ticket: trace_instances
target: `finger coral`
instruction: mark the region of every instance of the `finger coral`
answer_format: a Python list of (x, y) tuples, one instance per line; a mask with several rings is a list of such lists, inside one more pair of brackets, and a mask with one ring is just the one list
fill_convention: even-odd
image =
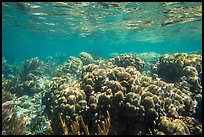
[[(94, 64), (94, 63), (82, 66), (80, 81), (76, 81), (75, 76), (71, 75), (64, 75), (52, 78), (47, 87), (43, 100), (43, 104), (46, 105), (46, 111), (52, 122), (52, 126), (55, 134), (65, 134), (65, 130), (60, 126), (67, 124), (67, 131), (71, 131), (70, 134), (88, 134), (132, 134), (137, 135), (172, 134), (179, 134), (186, 135), (193, 134), (197, 130), (201, 132), (202, 125), (197, 124), (196, 130), (191, 128), (196, 122), (189, 124), (186, 119), (181, 119), (181, 117), (195, 117), (200, 111), (200, 106), (198, 106), (202, 100), (201, 89), (199, 86), (199, 72), (195, 66), (190, 65), (183, 67), (177, 82), (173, 83), (166, 82), (160, 75), (153, 77), (142, 74), (135, 65), (125, 66), (118, 66), (108, 59), (108, 63), (115, 64), (108, 67), (104, 67), (104, 65)], [(163, 63), (171, 62), (175, 59), (164, 54), (160, 59)], [(80, 120), (79, 116), (82, 116), (84, 121), (88, 125), (84, 128), (90, 132), (85, 132), (79, 125)], [(184, 60), (189, 55), (183, 54), (181, 55), (173, 55), (178, 58)], [(197, 80), (197, 88), (195, 88), (191, 85), (196, 85)], [(107, 117), (111, 117), (108, 123)], [(110, 121), (111, 126), (107, 126)], [(61, 114), (60, 118), (57, 113)], [(105, 113), (107, 110), (109, 114)], [(65, 119), (63, 121), (59, 119)]]
[(113, 63), (115, 65), (119, 67), (125, 67), (125, 68), (129, 66), (134, 66), (138, 71), (142, 72), (144, 70), (145, 62), (137, 56), (133, 54), (124, 54), (117, 56), (114, 58), (109, 59), (109, 61)]

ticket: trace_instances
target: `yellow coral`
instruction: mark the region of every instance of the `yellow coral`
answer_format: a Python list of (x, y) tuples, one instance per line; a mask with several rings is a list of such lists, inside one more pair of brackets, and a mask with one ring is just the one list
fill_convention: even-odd
[[(76, 121), (71, 125), (72, 135), (90, 135), (89, 133), (88, 126), (87, 124), (86, 126), (83, 120), (83, 117), (81, 116), (77, 116)], [(63, 135), (67, 135), (69, 134), (67, 125), (65, 124), (65, 120), (63, 120), (60, 113), (58, 113), (59, 115), (63, 130), (64, 134), (63, 132)], [(81, 133), (80, 131), (80, 127), (79, 120), (81, 121), (81, 124), (84, 130), (85, 131)]]
[(71, 126), (72, 134), (75, 135), (80, 135), (80, 126), (78, 122), (78, 120), (77, 118), (75, 122), (73, 122), (73, 124)]
[(63, 120), (61, 114), (59, 113), (58, 112), (62, 126), (64, 134), (64, 135), (68, 135), (68, 128), (65, 122), (65, 120)]
[(98, 123), (98, 135), (108, 135), (110, 127), (110, 115), (108, 111), (107, 112), (107, 119), (106, 117), (105, 122), (102, 122), (102, 129)]
[[(84, 121), (82, 116), (77, 116), (76, 118), (76, 122), (75, 120), (71, 126), (72, 134), (73, 135), (90, 135), (89, 128), (88, 130), (88, 125), (85, 125)], [(110, 115), (108, 111), (107, 112), (107, 119), (106, 117), (105, 122), (102, 122), (102, 129), (98, 123), (98, 135), (108, 135), (110, 127)], [(63, 130), (64, 134), (62, 135), (66, 135), (70, 134), (68, 132), (68, 128), (66, 124), (65, 125), (65, 120), (63, 120), (61, 115), (62, 114), (58, 113), (59, 115)], [(85, 132), (80, 132), (80, 125), (83, 127), (84, 131)], [(81, 125), (80, 123), (79, 125), (79, 121), (81, 121)]]

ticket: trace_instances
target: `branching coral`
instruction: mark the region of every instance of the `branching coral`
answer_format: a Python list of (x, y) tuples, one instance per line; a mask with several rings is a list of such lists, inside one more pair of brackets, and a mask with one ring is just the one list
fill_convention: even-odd
[(60, 118), (60, 122), (61, 122), (64, 135), (68, 135), (68, 128), (65, 122), (65, 120), (63, 120), (61, 115), (62, 114), (58, 113)]
[[(89, 128), (88, 130), (88, 125), (85, 125), (84, 121), (82, 116), (77, 116), (76, 119), (71, 126), (71, 133), (68, 132), (68, 128), (66, 124), (64, 119), (62, 119), (62, 117), (60, 113), (57, 114), (59, 114), (61, 125), (62, 123), (63, 133), (65, 135), (70, 135), (68, 134), (75, 135), (90, 135)], [(110, 127), (110, 115), (108, 111), (107, 112), (107, 117), (104, 122), (103, 120), (102, 123), (102, 128), (98, 123), (98, 133), (94, 133), (97, 135), (108, 135)], [(80, 129), (83, 128), (83, 131)]]
[(102, 121), (102, 128), (98, 123), (98, 135), (108, 135), (110, 127), (110, 115), (108, 111), (107, 112), (107, 119), (106, 117), (105, 121), (106, 122)]
[[(68, 131), (68, 128), (66, 124), (64, 119), (62, 119), (62, 117), (60, 113), (58, 113), (59, 115), (62, 126), (63, 131), (63, 135), (70, 135), (68, 134), (77, 135), (89, 135), (89, 132), (87, 124), (86, 126), (83, 120), (83, 117), (79, 116), (77, 116), (76, 121), (75, 120), (71, 126), (71, 131), (73, 132), (69, 133)], [(85, 131), (81, 133), (80, 131), (80, 127), (82, 126), (84, 130)], [(81, 125), (79, 123), (79, 119), (81, 121)]]
[[(67, 130), (71, 131), (71, 134), (98, 134), (102, 135), (107, 134), (133, 134), (137, 135), (146, 134), (194, 134), (195, 130), (188, 130), (192, 126), (187, 126), (183, 119), (178, 119), (182, 116), (194, 117), (197, 110), (196, 104), (198, 100), (202, 100), (201, 92), (197, 92), (192, 93), (192, 89), (190, 79), (193, 78), (198, 78), (199, 72), (195, 67), (189, 66), (184, 67), (182, 73), (189, 76), (175, 84), (167, 83), (159, 78), (146, 76), (139, 72), (137, 68), (133, 66), (118, 67), (118, 66), (111, 65), (111, 67), (106, 67), (94, 64), (83, 65), (81, 81), (76, 84), (68, 82), (66, 78), (60, 77), (55, 78), (50, 83), (45, 94), (44, 101), (47, 106), (48, 114), (52, 114), (53, 128), (62, 130), (59, 125), (53, 124), (58, 120), (54, 121), (59, 111), (65, 120), (60, 122), (64, 125), (67, 123), (72, 123), (72, 125), (67, 125)], [(170, 123), (168, 128), (166, 128), (165, 121)], [(82, 115), (85, 122), (80, 123), (81, 119)], [(90, 132), (85, 132), (81, 126), (86, 128), (85, 129)], [(107, 110), (110, 114), (104, 114)], [(84, 123), (88, 123), (89, 129)], [(111, 116), (111, 119), (105, 119)], [(196, 130), (200, 129), (199, 125)], [(109, 123), (111, 122), (111, 129)], [(173, 60), (171, 57), (169, 60)]]
[[(81, 116), (77, 116), (76, 121), (75, 120), (71, 126), (72, 131), (72, 135), (90, 135), (88, 128), (88, 125), (85, 125), (84, 120), (83, 122), (83, 117)], [(85, 130), (80, 133), (80, 128), (81, 127)], [(81, 121), (81, 124), (79, 124), (79, 121)]]
[[(58, 121), (60, 120), (55, 118), (58, 117), (58, 113), (60, 112), (61, 113), (63, 117), (68, 116), (70, 117), (66, 120), (69, 122), (73, 121), (77, 115), (82, 114), (87, 110), (87, 105), (86, 96), (83, 90), (80, 89), (80, 86), (78, 82), (70, 80), (69, 77), (64, 76), (66, 77), (64, 77), (54, 77), (50, 82), (46, 89), (47, 90), (45, 94), (42, 99), (42, 103), (47, 106), (46, 107), (45, 110), (52, 122), (52, 126), (54, 134), (60, 134), (58, 128), (60, 128), (60, 126), (56, 121), (55, 123), (56, 119)], [(71, 128), (72, 127), (68, 127), (70, 131)]]

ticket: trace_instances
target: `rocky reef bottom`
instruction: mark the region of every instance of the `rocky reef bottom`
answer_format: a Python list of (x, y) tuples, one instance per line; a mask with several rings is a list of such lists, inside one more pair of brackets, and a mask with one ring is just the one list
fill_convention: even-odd
[(95, 58), (90, 54), (86, 52), (81, 52), (77, 57), (71, 56), (64, 60), (59, 57), (50, 57), (46, 59), (32, 58), (26, 60), (22, 66), (13, 65), (8, 63), (4, 57), (2, 61), (2, 134), (7, 135), (104, 135), (202, 135), (202, 55), (198, 53), (189, 53), (159, 54), (154, 52), (137, 54), (135, 53), (119, 54), (115, 53), (110, 55), (109, 58)]

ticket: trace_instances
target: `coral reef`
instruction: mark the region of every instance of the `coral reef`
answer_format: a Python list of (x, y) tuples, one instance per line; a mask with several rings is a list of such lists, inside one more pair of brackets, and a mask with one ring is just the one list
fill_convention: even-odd
[[(157, 63), (152, 66), (153, 73), (164, 80), (165, 81), (170, 82), (174, 82), (174, 86), (182, 91), (182, 92), (187, 94), (188, 98), (192, 98), (195, 102), (194, 105), (192, 103), (189, 99), (184, 100), (185, 106), (185, 111), (186, 113), (189, 108), (189, 113), (194, 114), (195, 114), (194, 110), (197, 113), (202, 111), (200, 105), (196, 105), (196, 104), (200, 104), (202, 101), (202, 56), (200, 55), (195, 54), (177, 53), (172, 54), (174, 55), (164, 54)], [(195, 106), (196, 106), (196, 110), (192, 109), (192, 105)], [(201, 121), (202, 121), (200, 117), (199, 119)], [(185, 115), (186, 117), (186, 114), (182, 114)]]
[(67, 62), (64, 63), (63, 66), (62, 66), (56, 70), (53, 74), (54, 77), (59, 77), (63, 75), (68, 75), (66, 74), (73, 75), (75, 77), (77, 78), (75, 79), (80, 79), (82, 73), (82, 69), (84, 65), (87, 65), (92, 63), (99, 64), (104, 64), (104, 61), (102, 60), (94, 60), (91, 54), (90, 54), (86, 52), (82, 52), (77, 56), (79, 57), (70, 56)]
[(61, 67), (56, 70), (53, 74), (54, 77), (59, 77), (63, 75), (67, 75), (67, 74), (69, 75), (70, 74), (77, 78), (80, 78), (82, 70), (83, 64), (80, 58), (74, 57), (75, 56), (70, 56), (67, 62), (65, 62), (65, 64)]
[(15, 106), (12, 95), (9, 92), (2, 90), (2, 134), (5, 135), (25, 135), (29, 134), (28, 128), (26, 126), (24, 116), (18, 116), (16, 112)]
[(30, 77), (30, 80), (25, 80), (27, 81), (22, 80), (21, 77), (18, 76), (13, 78), (10, 80), (4, 82), (3, 85), (4, 85), (3, 88), (6, 88), (4, 89), (11, 91), (9, 92), (14, 93), (18, 96), (21, 96), (26, 94), (27, 95), (32, 95), (39, 92), (43, 90), (44, 86), (44, 84), (48, 81), (43, 77), (39, 77), (37, 78), (32, 74), (31, 73), (27, 75), (27, 78)]
[(57, 132), (58, 134), (63, 132), (61, 131), (59, 131), (58, 128), (61, 127), (56, 121), (55, 123), (56, 120), (58, 121), (61, 119), (57, 119), (55, 118), (58, 117), (58, 113), (59, 113), (64, 117), (68, 116), (67, 117), (66, 119), (68, 122), (72, 122), (73, 118), (74, 120), (76, 116), (83, 113), (87, 108), (86, 96), (83, 90), (80, 89), (80, 86), (78, 82), (74, 81), (71, 80), (70, 77), (54, 77), (50, 82), (48, 86), (45, 90), (46, 90), (45, 94), (42, 100), (43, 105), (47, 105), (46, 106), (45, 110), (49, 117), (52, 121), (52, 125), (53, 131), (56, 135)]
[(158, 129), (162, 131), (164, 133), (168, 135), (170, 134), (177, 135), (190, 135), (190, 131), (189, 130), (185, 124), (182, 120), (178, 119), (171, 120), (170, 118), (164, 117), (160, 117), (161, 122), (158, 125)]
[[(108, 60), (94, 60), (92, 56), (85, 52), (81, 52), (78, 57), (71, 56), (62, 66), (55, 71), (49, 80), (43, 74), (45, 73), (43, 65), (45, 64), (35, 58), (25, 63), (23, 72), (17, 77), (9, 81), (4, 81), (2, 89), (17, 94), (23, 95), (15, 100), (17, 110), (19, 110), (18, 116), (24, 113), (32, 132), (39, 135), (47, 134), (68, 135), (146, 135), (187, 135), (202, 134), (202, 116), (200, 117), (202, 110), (202, 57), (198, 55), (192, 54), (179, 53), (171, 55), (166, 54), (160, 57), (156, 55), (151, 59), (154, 54), (148, 55), (151, 57), (145, 57), (146, 55), (141, 54), (141, 59), (137, 56), (133, 54), (122, 54)], [(25, 92), (30, 92), (35, 93), (35, 97), (27, 96)], [(8, 94), (4, 94), (3, 100), (11, 100)], [(152, 75), (145, 70), (152, 65)], [(13, 113), (13, 109), (9, 110), (5, 109), (4, 114), (9, 112)], [(4, 104), (4, 107), (12, 107), (12, 105), (8, 106)], [(28, 110), (33, 112), (28, 114)], [(145, 67), (146, 62), (148, 66)]]
[(161, 118), (160, 116), (160, 124), (159, 122), (158, 127), (159, 131), (165, 133), (163, 134), (172, 135), (201, 135), (202, 133), (202, 124), (198, 122), (198, 121), (191, 117), (188, 117), (180, 116), (176, 119), (173, 119), (162, 116)]
[(47, 132), (52, 132), (50, 128), (50, 121), (46, 115), (44, 115), (44, 111), (45, 107), (46, 106), (42, 105), (41, 99), (42, 95), (42, 92), (38, 92), (40, 93), (36, 93), (34, 97), (32, 96), (25, 95), (18, 97), (14, 99), (16, 111), (17, 111), (17, 115), (23, 115), (26, 122), (25, 122), (30, 131), (32, 135), (34, 135), (39, 134), (37, 135), (47, 134)]
[(85, 52), (81, 52), (79, 55), (79, 57), (81, 60), (83, 64), (83, 65), (87, 65), (93, 63), (94, 61), (93, 56), (92, 58), (91, 54)]
[(37, 75), (42, 74), (39, 68), (39, 67), (43, 65), (43, 62), (39, 60), (39, 59), (37, 56), (36, 58), (32, 58), (28, 60), (26, 60), (24, 64), (22, 76), (23, 75), (25, 74), (26, 75), (30, 73), (35, 74), (33, 75)]
[(13, 78), (4, 82), (3, 85), (4, 85), (3, 88), (4, 88), (12, 93), (16, 93), (16, 95), (21, 96), (25, 94), (30, 95), (32, 95), (39, 92), (43, 89), (46, 82), (47, 82), (46, 78), (43, 74), (43, 69), (44, 71), (45, 67), (43, 67), (43, 62), (41, 61), (37, 58), (33, 58), (24, 62), (24, 68), (20, 74)]
[(138, 71), (142, 72), (144, 70), (145, 62), (137, 56), (133, 54), (122, 54), (114, 58), (109, 59), (109, 61), (113, 63), (115, 65), (119, 67), (125, 67), (125, 68), (129, 66), (134, 66)]
[[(176, 119), (180, 116), (194, 116), (196, 112), (196, 100), (190, 97), (191, 93), (189, 89), (183, 91), (171, 83), (167, 83), (163, 81), (158, 78), (153, 78), (146, 76), (142, 75), (135, 67), (131, 66), (126, 68), (120, 67), (115, 67), (113, 68), (101, 69), (98, 65), (90, 64), (83, 67), (83, 75), (82, 79), (81, 88), (85, 91), (88, 101), (89, 111), (93, 113), (90, 117), (92, 122), (97, 123), (104, 119), (104, 111), (109, 110), (112, 117), (111, 121), (112, 125), (110, 131), (111, 134), (156, 134), (156, 125), (158, 125), (161, 116), (164, 116), (168, 118)], [(182, 130), (182, 131), (178, 131), (178, 134), (189, 134)], [(139, 126), (135, 126), (143, 128), (133, 128), (133, 123)], [(165, 134), (169, 134), (169, 132), (160, 131)], [(180, 122), (181, 126), (184, 123)]]
[(138, 57), (142, 59), (145, 63), (145, 67), (143, 72), (142, 73), (142, 74), (150, 76), (152, 76), (151, 72), (151, 68), (152, 64), (155, 64), (158, 60), (159, 62), (159, 58), (161, 55), (157, 53), (153, 52), (148, 52), (144, 53), (136, 54)]
[[(84, 121), (82, 116), (77, 116), (76, 119), (71, 126), (71, 131), (73, 132), (69, 133), (68, 130), (68, 128), (66, 124), (64, 119), (62, 117), (60, 113), (58, 113), (60, 118), (60, 121), (62, 125), (63, 131), (63, 135), (70, 135), (68, 134), (75, 135), (90, 135), (89, 128), (88, 130), (88, 125), (85, 125)], [(95, 135), (108, 135), (110, 127), (110, 115), (108, 111), (107, 112), (107, 117), (104, 122), (103, 120), (101, 123), (102, 125), (102, 129), (101, 127), (98, 123), (97, 127), (98, 125), (98, 133), (95, 133)], [(83, 129), (83, 131), (79, 128), (82, 127)], [(79, 123), (80, 122), (82, 123)]]
[(152, 66), (153, 73), (156, 73), (162, 78), (166, 81), (174, 82), (176, 81), (184, 75), (189, 75), (189, 74), (194, 77), (197, 76), (202, 80), (202, 57), (201, 55), (193, 54), (179, 53), (175, 53), (172, 55), (166, 54), (162, 55), (157, 63)]
[(99, 69), (98, 65), (92, 64), (90, 64), (83, 67), (82, 85), (81, 83), (82, 90), (83, 88), (85, 93), (86, 93), (87, 99), (89, 99), (90, 95), (95, 93), (92, 92), (95, 92), (100, 91), (101, 87), (106, 83), (106, 71), (103, 69)]
[(2, 79), (10, 79), (16, 76), (20, 73), (20, 69), (17, 65), (13, 65), (9, 64), (5, 58), (3, 56), (2, 59)]
[(198, 122), (197, 120), (192, 117), (185, 116), (184, 118), (184, 116), (180, 116), (179, 119), (181, 119), (186, 125), (189, 130), (191, 135), (201, 135), (202, 133), (202, 123)]

